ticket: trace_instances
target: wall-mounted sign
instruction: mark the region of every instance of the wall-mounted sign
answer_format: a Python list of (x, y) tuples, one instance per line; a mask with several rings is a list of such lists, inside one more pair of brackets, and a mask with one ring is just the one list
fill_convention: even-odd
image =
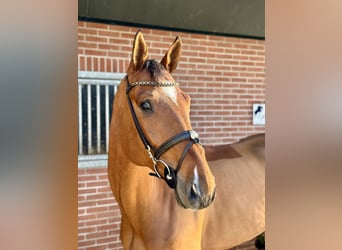
[(253, 125), (265, 125), (265, 104), (253, 104)]

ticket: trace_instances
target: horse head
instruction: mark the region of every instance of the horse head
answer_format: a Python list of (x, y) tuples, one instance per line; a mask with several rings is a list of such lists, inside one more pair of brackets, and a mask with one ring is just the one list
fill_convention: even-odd
[(174, 189), (178, 203), (182, 207), (196, 210), (208, 207), (215, 198), (215, 181), (205, 157), (205, 153), (197, 134), (192, 129), (189, 116), (190, 110), (190, 97), (180, 89), (171, 74), (177, 67), (181, 52), (181, 39), (177, 36), (160, 62), (148, 58), (148, 48), (142, 34), (139, 30), (134, 40), (132, 56), (125, 80), (128, 105), (131, 111), (130, 128), (134, 127), (131, 137), (140, 138), (135, 142), (131, 142), (131, 150), (132, 160), (137, 165), (147, 166), (153, 171), (151, 175), (164, 179), (170, 187)]

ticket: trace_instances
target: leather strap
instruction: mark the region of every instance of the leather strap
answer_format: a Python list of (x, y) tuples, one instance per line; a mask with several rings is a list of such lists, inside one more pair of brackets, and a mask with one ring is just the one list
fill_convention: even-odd
[[(193, 144), (200, 143), (198, 135), (194, 130), (189, 130), (183, 131), (165, 141), (157, 150), (154, 150), (149, 142), (145, 136), (135, 112), (132, 102), (129, 96), (129, 93), (132, 88), (136, 86), (156, 86), (167, 87), (176, 84), (168, 82), (166, 83), (144, 82), (139, 82), (130, 84), (128, 80), (128, 76), (126, 74), (127, 85), (126, 92), (128, 103), (132, 116), (135, 125), (138, 133), (143, 143), (145, 148), (154, 164), (155, 173), (150, 173), (151, 176), (156, 176), (156, 177), (164, 179), (171, 189), (175, 189), (177, 182), (177, 173), (181, 167), (184, 160), (188, 152)], [(179, 143), (186, 140), (190, 141), (189, 142), (184, 149), (180, 158), (177, 165), (176, 169), (174, 169), (166, 163), (158, 158), (169, 149)], [(165, 166), (164, 171), (164, 178), (158, 173), (157, 166), (158, 162), (162, 162)], [(151, 149), (155, 153), (152, 155)]]
[[(138, 120), (136, 114), (131, 100), (129, 96), (129, 90), (132, 89), (128, 87), (131, 85), (127, 84), (127, 88), (126, 93), (130, 110), (136, 127), (138, 133), (144, 145), (146, 150), (150, 147), (152, 149), (150, 145), (151, 145), (145, 136)], [(127, 80), (128, 82), (128, 77)]]
[(155, 152), (155, 156), (158, 160), (159, 159), (161, 155), (167, 151), (168, 149), (181, 142), (185, 140), (190, 140), (194, 142), (195, 143), (199, 143), (199, 139), (197, 134), (195, 131), (191, 130), (186, 130), (188, 131), (183, 131), (176, 135), (172, 137), (163, 143)]

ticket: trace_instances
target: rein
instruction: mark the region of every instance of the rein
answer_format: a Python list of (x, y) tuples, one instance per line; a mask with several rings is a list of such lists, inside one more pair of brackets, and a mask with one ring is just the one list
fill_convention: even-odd
[[(156, 149), (153, 148), (146, 137), (142, 129), (138, 119), (135, 112), (132, 102), (129, 96), (129, 93), (132, 88), (136, 86), (147, 86), (166, 87), (170, 87), (177, 86), (179, 83), (171, 82), (158, 82), (142, 81), (131, 83), (129, 83), (128, 76), (126, 75), (127, 86), (126, 91), (127, 98), (133, 120), (138, 133), (145, 147), (147, 153), (153, 164), (154, 172), (149, 174), (158, 178), (164, 179), (170, 188), (173, 189), (176, 187), (177, 181), (177, 173), (181, 167), (184, 160), (186, 156), (192, 145), (200, 142), (198, 135), (194, 130), (186, 130), (181, 132), (170, 138), (163, 143)], [(181, 155), (175, 170), (164, 161), (159, 158), (168, 150), (182, 141), (189, 141), (185, 147)], [(157, 169), (158, 162), (164, 166), (164, 178), (160, 175)]]

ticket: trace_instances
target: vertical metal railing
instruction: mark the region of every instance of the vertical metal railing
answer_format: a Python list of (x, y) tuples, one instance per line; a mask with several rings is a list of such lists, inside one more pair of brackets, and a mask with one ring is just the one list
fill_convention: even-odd
[(82, 86), (79, 82), (78, 84), (78, 132), (79, 130), (78, 137), (78, 148), (79, 148), (78, 152), (83, 152), (83, 133), (82, 120), (82, 116), (79, 114), (82, 114), (82, 98), (80, 98), (82, 95)]
[(78, 151), (79, 156), (92, 155), (107, 154), (108, 150), (109, 131), (109, 127), (112, 109), (112, 103), (119, 84), (124, 75), (125, 74), (119, 73), (87, 72), (82, 71), (78, 73), (78, 117), (79, 121), (78, 124), (79, 128)]
[[(106, 85), (105, 88), (105, 117), (106, 121), (109, 121), (110, 118), (109, 113), (109, 86)], [(105, 124), (106, 128), (106, 137), (109, 136), (109, 122), (108, 122)], [(106, 142), (106, 147), (108, 150), (108, 139)], [(115, 92), (116, 94), (116, 90), (115, 88)]]

